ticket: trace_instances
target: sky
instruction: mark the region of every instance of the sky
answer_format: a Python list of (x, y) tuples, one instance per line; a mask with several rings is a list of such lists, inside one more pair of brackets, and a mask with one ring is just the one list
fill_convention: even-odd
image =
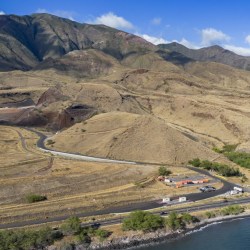
[(172, 42), (176, 41), (190, 48), (199, 48), (214, 45), (218, 45), (242, 55), (250, 56), (250, 0), (22, 0), (0, 0), (0, 15), (6, 14), (27, 15), (34, 13), (49, 13), (76, 21), (82, 23), (103, 24), (138, 35), (155, 44)]

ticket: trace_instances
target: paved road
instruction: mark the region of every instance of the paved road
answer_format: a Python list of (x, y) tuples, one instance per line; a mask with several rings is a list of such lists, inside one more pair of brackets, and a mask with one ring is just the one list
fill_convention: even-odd
[[(155, 201), (140, 202), (118, 207), (114, 207), (101, 210), (86, 212), (78, 213), (74, 215), (81, 217), (101, 215), (105, 214), (118, 213), (130, 212), (136, 210), (148, 210), (164, 206), (159, 200), (153, 200)], [(223, 183), (223, 187), (213, 192), (203, 193), (199, 192), (197, 188), (197, 193), (188, 194), (184, 195), (189, 201), (198, 201), (204, 199), (210, 198), (218, 195), (223, 194), (230, 190), (232, 190), (235, 185), (225, 180), (216, 177), (211, 175), (208, 171), (191, 167), (189, 168), (201, 174), (211, 176), (209, 177), (215, 178), (219, 180)], [(3, 228), (8, 228), (23, 227), (29, 225), (36, 225), (45, 223), (50, 222), (57, 222), (62, 221), (68, 218), (68, 215), (64, 215), (62, 216), (58, 216), (36, 220), (30, 221), (18, 222), (12, 223), (5, 225), (0, 225), (0, 229)], [(34, 132), (39, 136), (39, 140), (37, 142), (37, 147), (48, 152), (53, 153), (60, 153), (60, 155), (64, 156), (64, 152), (60, 152), (54, 151), (49, 150), (45, 147), (44, 142), (47, 137), (42, 133), (29, 128), (25, 128), (28, 130)], [(105, 162), (135, 164), (144, 165), (150, 163), (140, 162), (118, 161), (107, 159), (91, 157), (94, 160), (102, 160)], [(88, 161), (90, 157), (84, 156), (78, 159)], [(83, 155), (77, 154), (69, 154), (77, 157)], [(156, 163), (153, 165), (162, 165)], [(68, 154), (66, 154), (65, 156), (66, 158)], [(177, 198), (176, 196), (172, 198)], [(250, 199), (247, 201), (250, 202)]]
[[(250, 198), (243, 198), (245, 199), (241, 199), (232, 201), (223, 202), (219, 202), (208, 204), (203, 205), (191, 206), (183, 208), (175, 209), (162, 210), (161, 212), (153, 212), (153, 214), (156, 214), (161, 215), (161, 213), (164, 213), (165, 216), (171, 212), (184, 213), (189, 212), (187, 213), (198, 211), (210, 209), (215, 209), (220, 208), (231, 205), (239, 204), (243, 204), (250, 203)], [(126, 218), (126, 216), (120, 217), (121, 218), (102, 220), (103, 221), (98, 221), (98, 225), (106, 225), (117, 224), (121, 223), (124, 218)], [(91, 222), (87, 223), (82, 223), (82, 227), (90, 226), (95, 225), (93, 224), (97, 222)]]
[(26, 128), (26, 129), (35, 133), (39, 136), (39, 138), (37, 142), (37, 147), (41, 150), (45, 152), (48, 152), (54, 155), (79, 160), (95, 162), (115, 163), (118, 164), (129, 164), (133, 165), (137, 163), (136, 162), (130, 161), (123, 161), (110, 159), (97, 157), (92, 157), (76, 153), (69, 153), (52, 150), (46, 148), (44, 142), (47, 138), (46, 135), (42, 134), (42, 133), (37, 131), (30, 128)]
[[(235, 204), (243, 204), (250, 203), (250, 198), (242, 198), (244, 199), (240, 199), (226, 202), (219, 202), (202, 205), (190, 206), (184, 208), (172, 209), (166, 209), (162, 211), (166, 214), (167, 214), (173, 211), (180, 213), (187, 212), (191, 212), (209, 209), (221, 208), (222, 207)], [(32, 221), (18, 222), (0, 225), (0, 229), (17, 228), (23, 227), (26, 226), (43, 224), (49, 222), (59, 222), (64, 220), (68, 218), (70, 216), (59, 216), (61, 217), (50, 218)], [(99, 225), (104, 225), (117, 224), (121, 222), (126, 217), (121, 214), (120, 218), (114, 219), (108, 219), (103, 221), (99, 221), (97, 222), (101, 224)], [(75, 216), (82, 217), (89, 216), (93, 216), (103, 214), (107, 214), (105, 213), (109, 210), (103, 210), (99, 211), (96, 211), (87, 213), (83, 213), (75, 214)], [(94, 224), (92, 223), (83, 223), (82, 226), (88, 226)], [(160, 212), (154, 212), (154, 214), (160, 214)], [(160, 208), (161, 206), (162, 208), (162, 204), (158, 204)], [(117, 213), (119, 212), (119, 208), (116, 212)], [(131, 209), (132, 212), (136, 209)], [(124, 210), (122, 209), (121, 208), (120, 212)], [(167, 208), (169, 206), (163, 206)], [(144, 207), (141, 208), (144, 209)]]
[[(47, 149), (44, 144), (44, 140), (45, 141), (47, 137), (43, 134), (42, 133), (32, 129), (28, 128), (31, 131), (35, 133), (39, 136), (39, 140), (37, 142), (37, 147), (44, 151), (54, 154), (59, 155), (66, 157), (73, 158), (86, 161), (99, 161), (113, 163), (119, 163), (136, 165), (144, 165), (146, 164), (157, 165), (161, 166), (163, 164), (155, 163), (140, 162), (128, 161), (120, 161), (103, 158), (92, 157), (86, 156), (79, 154), (72, 154), (74, 153), (68, 154), (68, 153), (51, 150)], [(199, 173), (203, 175), (206, 175), (217, 180), (222, 182), (223, 183), (223, 187), (213, 192), (203, 193), (199, 193), (201, 192), (190, 194), (184, 195), (182, 195), (187, 197), (190, 201), (195, 201), (212, 197), (223, 194), (233, 189), (236, 185), (229, 182), (223, 179), (221, 179), (212, 175), (212, 174), (205, 170), (189, 166), (188, 168)], [(149, 208), (147, 209), (149, 209), (153, 208), (151, 204), (149, 204)]]

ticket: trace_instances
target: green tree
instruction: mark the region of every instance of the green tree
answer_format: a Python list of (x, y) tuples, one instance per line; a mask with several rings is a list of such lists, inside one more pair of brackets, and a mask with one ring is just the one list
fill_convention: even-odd
[(205, 213), (206, 216), (208, 216), (206, 217), (210, 219), (211, 218), (217, 217), (215, 216), (217, 215), (213, 212), (208, 211), (208, 212)]
[(176, 230), (185, 228), (185, 224), (182, 219), (181, 216), (180, 216), (175, 212), (171, 212), (166, 219), (166, 224), (171, 230), (176, 231)]
[(135, 230), (150, 231), (154, 231), (158, 229), (158, 228), (162, 228), (164, 225), (164, 220), (161, 216), (157, 215), (154, 215), (148, 212), (142, 211), (135, 211), (130, 214), (129, 218), (124, 219), (122, 225), (123, 230)]
[(62, 231), (66, 234), (77, 234), (81, 232), (81, 222), (79, 218), (75, 216), (71, 216), (71, 217), (67, 219), (63, 225), (61, 227)]
[(199, 221), (197, 217), (193, 216), (188, 213), (183, 213), (185, 214), (182, 214), (181, 218), (183, 222), (188, 223), (186, 224), (194, 223)]
[(195, 159), (189, 161), (188, 163), (194, 166), (195, 167), (199, 167), (201, 163), (200, 159), (199, 158), (195, 158)]
[(78, 241), (80, 244), (84, 243), (86, 244), (90, 244), (91, 242), (91, 238), (88, 234), (86, 230), (82, 230), (77, 237), (78, 239)]
[(41, 230), (37, 231), (36, 240), (36, 245), (38, 248), (42, 248), (44, 246), (52, 244), (54, 240), (52, 236), (52, 229), (48, 227), (44, 227), (46, 228), (42, 228)]
[(54, 242), (55, 238), (52, 229), (48, 227), (41, 229), (37, 231), (33, 230), (20, 230), (14, 231), (12, 230), (0, 231), (0, 249), (3, 250), (22, 250), (39, 249), (43, 249)]
[(167, 176), (171, 174), (172, 172), (165, 167), (164, 166), (160, 166), (158, 170), (159, 175), (163, 176)]
[(98, 229), (95, 231), (95, 235), (98, 237), (99, 237), (100, 240), (102, 240), (108, 237), (109, 237), (110, 233), (109, 231), (102, 229)]

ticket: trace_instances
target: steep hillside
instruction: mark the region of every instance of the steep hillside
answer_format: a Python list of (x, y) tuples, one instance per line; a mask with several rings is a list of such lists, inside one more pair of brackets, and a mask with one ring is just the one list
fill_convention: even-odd
[(137, 69), (139, 68), (151, 70), (155, 71), (159, 71), (180, 72), (180, 69), (173, 64), (169, 62), (163, 58), (157, 53), (150, 51), (149, 52), (143, 53), (135, 53), (131, 54), (126, 57), (121, 61), (122, 65)]
[(93, 78), (97, 77), (101, 75), (106, 75), (111, 72), (111, 69), (115, 67), (119, 67), (119, 62), (112, 57), (106, 54), (101, 51), (93, 49), (88, 49), (84, 50), (76, 50), (69, 53), (59, 58), (54, 59), (50, 58), (45, 60), (38, 65), (32, 70), (50, 70), (48, 69), (54, 70), (58, 73), (75, 77), (89, 77)]
[(228, 89), (233, 88), (231, 89), (245, 90), (250, 91), (250, 73), (247, 71), (234, 68), (220, 63), (210, 62), (195, 62), (193, 63), (189, 63), (184, 66), (185, 71), (192, 75), (204, 80), (211, 82), (211, 83), (214, 87)]
[(166, 125), (164, 121), (158, 119), (150, 116), (144, 116), (119, 112), (112, 112), (110, 113), (97, 115), (83, 123), (76, 124), (69, 129), (65, 130), (51, 138), (55, 142), (52, 148), (69, 152), (79, 152), (83, 154), (94, 156), (105, 157), (116, 159), (151, 162), (166, 163), (171, 164), (184, 162), (195, 157), (205, 158), (212, 158), (216, 156), (214, 152), (203, 146), (199, 143), (189, 138), (180, 132)]
[(168, 44), (161, 44), (157, 46), (161, 49), (165, 49), (169, 51), (179, 53), (191, 59), (198, 61), (205, 61), (216, 62), (228, 65), (233, 67), (242, 69), (246, 70), (250, 70), (250, 57), (246, 57), (238, 55), (231, 51), (221, 48), (223, 47), (217, 46), (218, 45), (199, 49), (195, 50), (196, 49), (190, 49), (182, 45), (175, 42)]
[[(0, 70), (20, 69), (29, 71), (14, 70), (0, 73), (0, 123), (15, 125), (35, 126), (52, 131), (62, 130), (68, 128), (65, 132), (77, 126), (83, 126), (82, 122), (104, 116), (101, 120), (108, 131), (108, 123), (112, 127), (112, 118), (119, 125), (118, 118), (130, 123), (126, 127), (135, 127), (126, 134), (131, 140), (141, 141), (134, 131), (146, 140), (146, 145), (151, 139), (153, 144), (157, 145), (157, 140), (167, 148), (161, 138), (169, 138), (164, 126), (171, 127), (171, 133), (175, 134), (180, 141), (189, 139), (194, 145), (205, 145), (210, 148), (234, 143), (247, 143), (250, 138), (249, 124), (250, 120), (249, 108), (250, 86), (250, 72), (226, 65), (221, 63), (242, 62), (235, 59), (240, 58), (247, 62), (248, 58), (240, 57), (217, 46), (196, 50), (191, 50), (177, 44), (162, 45), (157, 47), (136, 36), (101, 25), (80, 24), (72, 21), (46, 14), (19, 17), (12, 15), (0, 16)], [(135, 151), (134, 155), (126, 151), (129, 144), (123, 137), (121, 143), (117, 149), (109, 149), (110, 141), (103, 141), (98, 150), (92, 144), (93, 154), (119, 158), (119, 154), (125, 158), (144, 159), (141, 151)], [(173, 162), (175, 151), (165, 157), (163, 153), (157, 156), (162, 162)], [(74, 142), (84, 134), (81, 129), (89, 131), (84, 126), (72, 135), (72, 148)], [(154, 155), (150, 155), (149, 148), (144, 155), (150, 161), (155, 161)], [(61, 138), (56, 146), (69, 150)], [(100, 124), (93, 122), (93, 134)], [(84, 153), (90, 153), (83, 144)], [(182, 159), (189, 157), (188, 152)], [(118, 115), (118, 111), (126, 114)], [(192, 151), (191, 155), (199, 154)], [(138, 147), (134, 141), (133, 147)], [(136, 124), (139, 119), (141, 124)]]
[(148, 50), (156, 50), (155, 46), (139, 37), (102, 25), (96, 25), (82, 24), (48, 14), (36, 14), (29, 16), (0, 15), (0, 56), (1, 60), (0, 67), (1, 71), (13, 70), (15, 69), (28, 70), (32, 68), (42, 61), (49, 58), (55, 59), (64, 55), (73, 50), (81, 50), (91, 48), (98, 49), (118, 59), (122, 59), (126, 55), (134, 52)]

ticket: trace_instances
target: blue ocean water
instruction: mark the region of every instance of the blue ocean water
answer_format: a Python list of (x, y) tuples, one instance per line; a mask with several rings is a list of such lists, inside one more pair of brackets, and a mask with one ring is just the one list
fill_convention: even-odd
[(181, 238), (174, 241), (153, 246), (139, 248), (145, 250), (207, 250), (250, 250), (250, 218), (245, 218), (247, 219), (242, 219), (225, 222), (210, 225), (198, 231), (189, 234)]

